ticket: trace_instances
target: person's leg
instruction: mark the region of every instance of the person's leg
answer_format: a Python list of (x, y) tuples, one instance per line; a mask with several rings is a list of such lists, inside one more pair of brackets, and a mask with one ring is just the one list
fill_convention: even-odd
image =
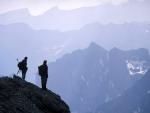
[(48, 89), (46, 88), (47, 82), (47, 78), (45, 78), (45, 89)]
[(26, 74), (26, 70), (23, 70), (22, 73), (22, 79), (25, 80)]
[(21, 71), (22, 73), (22, 78), (24, 81), (25, 76), (24, 78), (25, 75), (23, 70)]
[(44, 89), (44, 79), (45, 78), (41, 77), (41, 81), (42, 89)]
[(22, 78), (24, 81), (25, 76), (24, 78), (25, 74), (23, 72), (22, 74)]
[(43, 89), (46, 90), (46, 88), (47, 78), (45, 77), (43, 77)]

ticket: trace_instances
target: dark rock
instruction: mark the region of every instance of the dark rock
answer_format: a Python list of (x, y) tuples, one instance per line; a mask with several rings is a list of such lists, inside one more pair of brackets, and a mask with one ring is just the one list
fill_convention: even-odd
[(62, 101), (60, 96), (52, 92), (53, 91), (47, 90), (45, 91), (36, 86), (31, 83), (24, 81), (20, 78), (16, 76), (12, 77), (14, 78), (10, 78), (6, 77), (0, 78), (0, 113), (70, 113), (70, 111), (68, 106), (63, 100)]

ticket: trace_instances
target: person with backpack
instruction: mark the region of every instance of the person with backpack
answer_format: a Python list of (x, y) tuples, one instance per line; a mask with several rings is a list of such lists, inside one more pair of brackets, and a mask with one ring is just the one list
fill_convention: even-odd
[(48, 77), (48, 71), (47, 60), (44, 60), (42, 66), (41, 64), (38, 68), (39, 74), (41, 77), (41, 82), (42, 88), (43, 90), (47, 90), (46, 86)]
[(27, 65), (27, 61), (28, 57), (25, 57), (23, 60), (18, 63), (18, 65), (19, 71), (17, 72), (21, 71), (22, 73), (22, 79), (25, 80), (26, 74), (28, 69)]

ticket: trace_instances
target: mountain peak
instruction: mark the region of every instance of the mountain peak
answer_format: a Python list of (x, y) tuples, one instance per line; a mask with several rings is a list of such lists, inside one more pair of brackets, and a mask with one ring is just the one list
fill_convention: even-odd
[(119, 48), (115, 47), (114, 47), (109, 51), (121, 51)]
[(52, 10), (60, 10), (59, 7), (56, 6), (51, 9)]
[(18, 15), (30, 15), (29, 10), (26, 8), (21, 8), (23, 9), (19, 9), (11, 10), (7, 12), (0, 14), (1, 15), (6, 15), (11, 14), (11, 16), (18, 14), (16, 15), (20, 14)]
[(55, 13), (61, 11), (59, 8), (60, 7), (55, 6), (57, 7), (54, 7), (50, 9), (49, 9), (42, 15), (47, 15), (48, 13), (48, 15), (52, 13)]
[[(106, 53), (108, 51), (104, 49), (105, 49), (94, 42), (91, 42), (88, 48), (90, 50), (93, 52), (95, 51), (95, 52), (100, 52), (100, 53), (103, 52)], [(102, 51), (100, 52), (100, 51)]]
[(104, 48), (100, 46), (96, 43), (95, 42), (91, 42), (88, 48), (99, 49), (106, 50)]
[(10, 78), (6, 77), (0, 78), (0, 112), (4, 112), (23, 113), (70, 113), (70, 111), (68, 105), (62, 100), (61, 100), (60, 96), (59, 96), (52, 92), (48, 90), (46, 91), (44, 91), (40, 88), (28, 82), (24, 81), (20, 78), (16, 76), (12, 77), (14, 78)]
[(97, 48), (98, 47), (99, 49), (100, 46), (94, 42), (91, 42), (89, 46), (91, 48), (92, 47)]

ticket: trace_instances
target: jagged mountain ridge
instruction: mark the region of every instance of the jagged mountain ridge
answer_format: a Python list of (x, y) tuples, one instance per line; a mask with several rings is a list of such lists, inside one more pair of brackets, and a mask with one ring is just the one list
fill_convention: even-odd
[[(45, 12), (44, 14), (36, 16), (32, 16), (29, 12), (28, 9), (21, 9), (8, 12), (0, 15), (0, 24), (22, 23), (25, 23), (31, 26), (36, 29), (58, 29), (63, 31), (68, 30), (79, 29), (83, 27), (84, 25), (93, 23), (98, 22), (102, 24), (115, 23), (135, 22), (149, 22), (150, 18), (150, 16), (146, 14), (150, 13), (149, 12), (149, 1), (147, 0), (140, 1), (138, 0), (131, 0), (126, 4), (120, 5), (122, 6), (108, 4), (91, 7), (85, 7), (72, 10), (61, 10), (56, 7)], [(138, 13), (139, 11), (140, 9), (140, 13)], [(130, 12), (130, 13), (128, 12), (129, 10)], [(120, 15), (119, 17), (117, 16)]]
[[(138, 73), (138, 70), (135, 70), (136, 74), (132, 75), (128, 72), (130, 71), (134, 71), (128, 68), (127, 60), (131, 61), (140, 62), (144, 61), (147, 62), (142, 64), (147, 67), (147, 70), (149, 68), (150, 64), (150, 59), (148, 50), (144, 49), (137, 49), (133, 50), (125, 51), (115, 48), (109, 51), (108, 51), (94, 43), (91, 43), (91, 44), (88, 48), (76, 51), (65, 55), (61, 58), (52, 63), (49, 64), (49, 74), (50, 78), (48, 84), (49, 87), (55, 91), (60, 93), (69, 104), (74, 112), (77, 112), (81, 113), (86, 112), (91, 112), (95, 109), (100, 105), (109, 101), (121, 95), (124, 91), (132, 86), (137, 81), (143, 77), (145, 75), (142, 73)], [(147, 71), (145, 68), (145, 72)]]
[(16, 76), (15, 76), (12, 78), (4, 77), (0, 78), (0, 113), (39, 113), (70, 113), (69, 106), (62, 100), (61, 99), (59, 95), (57, 95), (49, 90), (45, 91), (44, 91), (40, 88), (32, 84), (22, 80), (22, 79)]
[[(31, 67), (34, 67), (40, 63), (45, 57), (46, 56), (49, 61), (53, 61), (61, 57), (65, 54), (74, 51), (74, 50), (86, 48), (92, 41), (97, 43), (107, 49), (111, 49), (115, 46), (118, 48), (127, 50), (128, 49), (139, 48), (141, 47), (146, 48), (150, 50), (149, 42), (150, 42), (149, 38), (150, 34), (150, 26), (149, 24), (141, 23), (133, 23), (119, 24), (115, 24), (101, 25), (97, 23), (84, 26), (82, 29), (65, 32), (61, 32), (53, 30), (35, 30), (25, 24), (17, 23), (16, 24), (4, 25), (0, 25), (0, 47), (1, 59), (0, 66), (2, 69), (1, 74), (6, 75), (13, 73), (16, 68), (16, 60), (13, 60), (19, 57), (19, 59), (25, 56), (29, 56), (33, 63), (31, 65), (35, 64), (35, 65)], [(7, 67), (12, 67), (8, 69), (7, 68)], [(8, 62), (10, 63), (5, 63)]]
[(135, 83), (134, 86), (126, 90), (123, 94), (123, 95), (99, 107), (94, 113), (149, 113), (150, 111), (150, 106), (149, 108), (150, 102), (150, 71), (148, 71), (144, 77), (140, 80)]

